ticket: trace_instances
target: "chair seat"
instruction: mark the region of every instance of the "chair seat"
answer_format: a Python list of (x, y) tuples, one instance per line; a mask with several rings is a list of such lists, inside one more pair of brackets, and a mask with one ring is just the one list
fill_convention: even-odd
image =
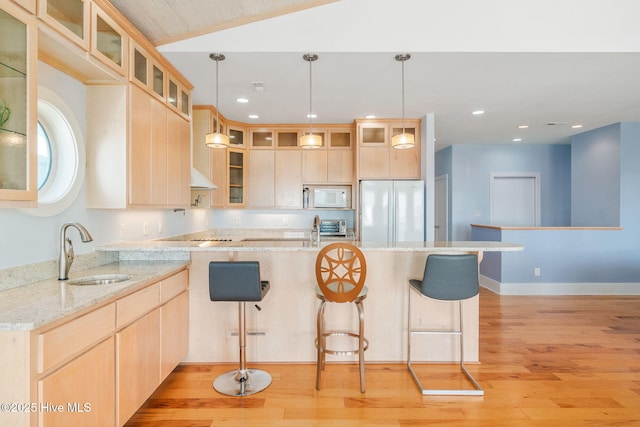
[[(364, 285), (362, 289), (354, 301), (351, 302), (356, 302), (361, 301), (366, 298), (366, 297), (368, 293), (368, 288)], [(316, 297), (324, 301), (328, 301), (322, 292), (319, 286), (316, 285), (315, 289)], [(336, 285), (332, 284), (331, 283), (328, 287), (333, 290), (335, 289)]]

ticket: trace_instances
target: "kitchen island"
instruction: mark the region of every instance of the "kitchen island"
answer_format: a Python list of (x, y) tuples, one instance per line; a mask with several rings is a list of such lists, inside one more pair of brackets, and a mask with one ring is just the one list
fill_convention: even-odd
[[(249, 238), (228, 236), (228, 241), (217, 241), (214, 237), (192, 236), (194, 238), (119, 243), (98, 248), (103, 251), (118, 251), (120, 259), (159, 259), (165, 253), (189, 251), (191, 260), (189, 283), (189, 350), (184, 362), (202, 363), (213, 362), (237, 362), (237, 304), (232, 302), (210, 302), (208, 290), (208, 265), (210, 261), (253, 260), (260, 262), (262, 279), (271, 281), (271, 291), (259, 305), (261, 310), (247, 309), (247, 357), (249, 361), (315, 363), (316, 353), (314, 344), (317, 301), (315, 294), (315, 259), (319, 248), (329, 242), (315, 243), (307, 239), (267, 238), (263, 236)], [(431, 253), (478, 253), (480, 260), (483, 253), (489, 251), (516, 251), (524, 249), (521, 245), (502, 242), (476, 242), (432, 242), (398, 243), (352, 242), (364, 252), (367, 260), (367, 285), (369, 293), (365, 302), (365, 330), (370, 343), (366, 356), (367, 362), (401, 362), (406, 360), (406, 348), (408, 279), (422, 277), (426, 258)], [(426, 299), (421, 300), (412, 321), (425, 327), (447, 328), (458, 317), (451, 304)], [(431, 338), (425, 343), (415, 342), (412, 347), (416, 360), (431, 361), (452, 361), (457, 353), (457, 338), (443, 335)], [(465, 301), (465, 355), (468, 362), (478, 362), (478, 297)], [(357, 317), (351, 305), (332, 304), (327, 310), (327, 327), (351, 325), (356, 328)], [(354, 356), (335, 356), (329, 360), (354, 361)]]

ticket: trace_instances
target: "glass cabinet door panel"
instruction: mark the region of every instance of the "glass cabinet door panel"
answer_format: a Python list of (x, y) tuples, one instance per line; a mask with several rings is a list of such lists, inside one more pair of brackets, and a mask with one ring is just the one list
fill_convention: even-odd
[(244, 145), (244, 131), (236, 129), (229, 129), (229, 133), (230, 143), (231, 145), (242, 146)]
[(270, 131), (253, 131), (252, 134), (252, 147), (263, 147), (265, 148), (273, 146), (273, 133)]
[(190, 98), (188, 93), (184, 91), (181, 91), (181, 97), (182, 95), (181, 102), (181, 112), (185, 115), (189, 115), (189, 108)]
[(78, 37), (84, 40), (84, 2), (81, 0), (47, 0), (47, 15), (48, 15), (57, 21)]
[(123, 40), (122, 35), (118, 32), (101, 17), (97, 15), (96, 20), (96, 49), (113, 62), (119, 66), (123, 66)]
[(164, 71), (159, 68), (155, 65), (153, 65), (152, 77), (153, 79), (153, 91), (161, 97), (164, 97)]
[[(392, 130), (392, 137), (403, 133), (403, 128), (401, 127), (393, 127)], [(404, 130), (405, 133), (410, 134), (415, 136), (416, 129), (413, 127), (405, 127)]]
[(148, 82), (147, 71), (147, 59), (145, 55), (137, 49), (134, 49), (134, 75), (135, 79), (142, 83), (146, 86)]
[(383, 127), (363, 127), (362, 130), (362, 144), (384, 144), (386, 140), (385, 129), (387, 128)]
[(27, 28), (25, 24), (0, 9), (0, 38), (3, 42), (0, 48), (0, 189), (28, 190), (28, 176), (27, 105)]
[(330, 147), (341, 148), (347, 148), (351, 147), (351, 132), (346, 131), (342, 132), (335, 131), (330, 133)]
[(178, 107), (178, 87), (176, 83), (171, 80), (169, 80), (169, 100), (168, 98), (169, 104), (170, 104), (176, 108)]
[(297, 147), (298, 143), (298, 131), (283, 131), (281, 132), (277, 132), (277, 147)]

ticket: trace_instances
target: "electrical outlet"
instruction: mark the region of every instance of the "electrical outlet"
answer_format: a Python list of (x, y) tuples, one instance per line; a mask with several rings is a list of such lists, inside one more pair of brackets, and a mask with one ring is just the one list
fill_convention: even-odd
[(159, 234), (163, 234), (163, 225), (162, 221), (158, 221), (158, 232)]
[(241, 218), (240, 216), (236, 216), (235, 219), (235, 224), (237, 225), (241, 225)]
[(534, 276), (538, 277), (541, 276), (541, 271), (540, 267), (535, 267), (534, 270)]
[(289, 218), (286, 217), (282, 218), (282, 224), (283, 226), (287, 226), (289, 224), (288, 219)]
[(149, 232), (149, 226), (148, 222), (144, 222), (143, 225), (143, 236), (148, 236)]
[(124, 239), (126, 234), (126, 225), (124, 224), (120, 224), (120, 239)]

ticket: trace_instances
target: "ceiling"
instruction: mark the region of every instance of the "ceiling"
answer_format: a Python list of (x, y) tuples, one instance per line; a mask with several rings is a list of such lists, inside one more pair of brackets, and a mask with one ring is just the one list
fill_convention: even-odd
[[(262, 124), (308, 123), (309, 99), (309, 63), (301, 59), (304, 52), (316, 52), (320, 58), (312, 64), (314, 123), (350, 123), (371, 113), (381, 118), (398, 118), (402, 115), (401, 63), (395, 60), (395, 53), (410, 52), (412, 57), (405, 64), (405, 116), (418, 119), (432, 112), (435, 118), (436, 150), (452, 144), (515, 143), (568, 143), (571, 135), (620, 121), (640, 121), (640, 28), (632, 17), (640, 15), (640, 2), (612, 0), (603, 9), (599, 0), (582, 0), (579, 14), (573, 9), (560, 7), (552, 0), (524, 0), (507, 4), (499, 0), (483, 0), (482, 7), (473, 0), (341, 0), (336, 2), (293, 0), (268, 1), (250, 0), (185, 1), (178, 3), (168, 0), (112, 1), (194, 85), (193, 103), (215, 105), (215, 62), (208, 58), (211, 52), (223, 52), (227, 59), (219, 63), (219, 104), (221, 113), (230, 120)], [(265, 91), (254, 91), (251, 82), (262, 82)], [(235, 102), (240, 96), (249, 99), (248, 103)], [(484, 115), (472, 115), (475, 110), (484, 110)]]

